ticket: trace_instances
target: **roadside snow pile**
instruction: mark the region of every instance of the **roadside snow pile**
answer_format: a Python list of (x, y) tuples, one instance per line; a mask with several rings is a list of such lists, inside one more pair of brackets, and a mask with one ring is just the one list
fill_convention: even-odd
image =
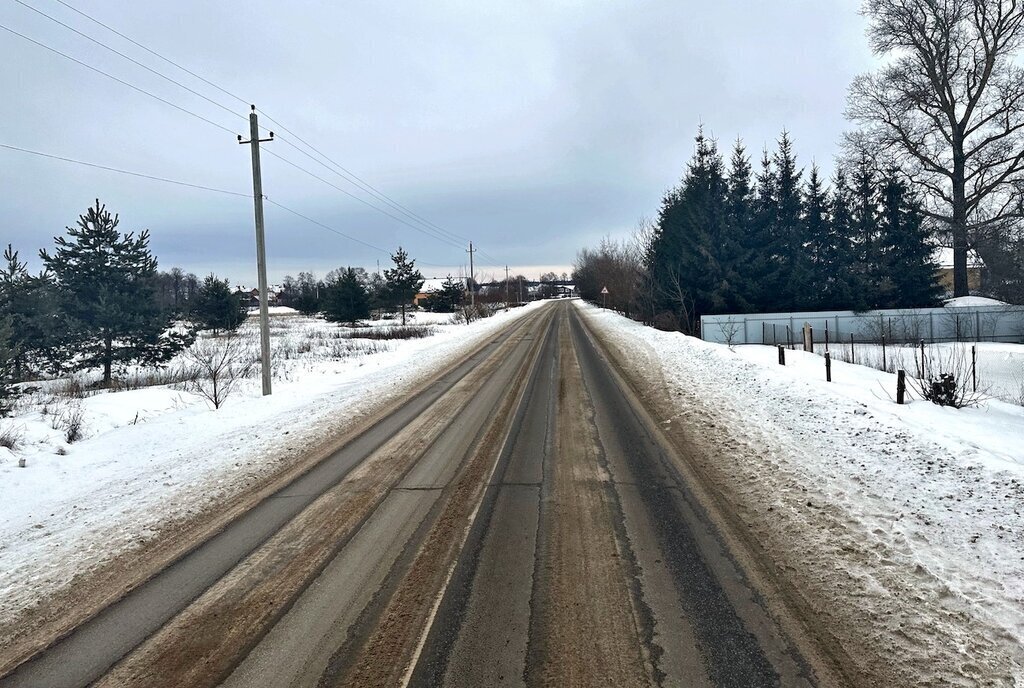
[(833, 360), (833, 383), (827, 383), (821, 356), (787, 349), (785, 367), (779, 365), (776, 348), (755, 346), (730, 351), (726, 346), (659, 331), (581, 303), (585, 315), (628, 369), (655, 386), (664, 381), (662, 421), (668, 429), (679, 420), (716, 452), (708, 470), (767, 553), (809, 592), (822, 622), (858, 662), (920, 685), (980, 684), (1017, 685), (1024, 681), (1024, 408), (989, 398), (976, 408), (952, 409), (917, 400), (902, 407), (894, 403), (896, 375)]
[[(15, 451), (0, 446), (0, 591), (0, 628), (19, 612), (66, 585), (75, 576), (153, 536), (162, 523), (190, 517), (255, 482), (389, 400), (398, 398), (537, 306), (528, 306), (465, 325), (449, 324), (450, 315), (417, 314), (416, 325), (431, 327), (432, 337), (381, 341), (361, 338), (372, 328), (343, 328), (315, 319), (289, 314), (271, 318), (274, 388), (273, 396), (261, 397), (259, 373), (243, 380), (219, 410), (214, 411), (205, 399), (180, 383), (122, 391), (89, 393), (88, 382), (97, 376), (42, 383), (35, 393), (22, 399), (14, 417), (0, 420), (0, 435), (7, 431), (19, 439)], [(250, 356), (258, 355), (257, 331), (251, 319), (239, 333)], [(66, 433), (74, 421), (83, 437), (69, 443)], [(372, 329), (394, 327), (395, 321), (377, 321)], [(168, 366), (170, 378), (183, 359)]]
[(1004, 306), (1008, 303), (987, 297), (975, 296), (965, 296), (947, 299), (944, 303), (944, 307), (971, 307), (994, 306)]

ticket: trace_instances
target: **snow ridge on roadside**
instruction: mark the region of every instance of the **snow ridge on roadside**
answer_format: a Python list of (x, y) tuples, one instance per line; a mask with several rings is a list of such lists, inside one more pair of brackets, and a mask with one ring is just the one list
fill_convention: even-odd
[[(393, 399), (400, 398), (511, 323), (543, 304), (539, 302), (466, 325), (434, 323), (439, 332), (427, 338), (388, 342), (391, 349), (340, 361), (322, 361), (288, 368), (286, 379), (274, 382), (274, 395), (261, 398), (256, 381), (251, 381), (216, 412), (193, 394), (160, 387), (90, 396), (80, 402), (86, 416), (103, 420), (84, 441), (74, 443), (64, 456), (44, 441), (25, 447), (16, 455), (0, 447), (0, 552), (0, 626), (96, 566), (151, 539), (163, 523), (191, 517), (258, 482), (326, 438), (361, 420)], [(26, 469), (16, 466), (19, 456), (28, 460)], [(130, 424), (136, 412), (141, 422)], [(280, 337), (287, 324), (272, 336)]]
[(748, 525), (772, 554), (816, 596), (824, 625), (833, 627), (870, 674), (910, 680), (916, 685), (1020, 685), (1024, 674), (1024, 409), (994, 399), (975, 409), (944, 409), (923, 401), (897, 407), (883, 391), (895, 389), (894, 375), (834, 361), (832, 385), (824, 381), (821, 357), (787, 350), (787, 367), (778, 366), (775, 350), (757, 346), (733, 352), (724, 346), (650, 328), (580, 302), (579, 307), (629, 368), (655, 382), (663, 379), (673, 402), (661, 412), (665, 427), (680, 421), (703, 430), (701, 439), (716, 451), (714, 467)]

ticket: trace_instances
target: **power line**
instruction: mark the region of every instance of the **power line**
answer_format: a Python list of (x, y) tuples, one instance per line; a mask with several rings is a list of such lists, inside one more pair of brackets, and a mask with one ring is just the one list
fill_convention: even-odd
[(461, 245), (449, 239), (428, 234), (425, 230), (407, 221), (384, 210), (340, 187), (330, 181), (315, 173), (280, 155), (268, 150), (267, 153), (273, 157), (276, 158), (300, 171), (380, 213), (417, 231), (421, 232), (437, 240), (445, 242), (454, 247), (457, 247), (461, 249)]
[[(280, 138), (283, 142), (358, 188), (411, 219), (424, 225), (440, 235), (466, 242), (467, 238), (440, 226), (419, 215), (375, 187), (325, 154), (307, 141), (268, 114), (261, 111), (265, 118), (336, 168), (335, 170), (284, 138)], [(245, 99), (137, 41), (63, 0), (54, 1), (132, 44), (241, 103), (248, 104)], [(99, 40), (85, 34), (21, 0), (14, 1), (62, 26), (197, 96), (235, 116), (245, 117), (218, 102), (113, 48)], [(497, 264), (501, 262), (480, 250), (481, 255), (486, 256)]]
[(70, 163), (136, 177), (187, 187), (240, 197), (252, 198), (251, 194), (232, 191), (147, 174), (89, 162), (28, 149), (0, 143), (0, 148), (6, 149)]
[[(435, 230), (456, 239), (468, 242), (467, 238), (450, 231), (427, 220), (396, 201), (378, 189), (338, 163), (261, 110), (266, 119), (277, 126), (277, 128), (293, 137), (337, 169), (334, 173), (388, 204), (393, 208)], [(290, 145), (306, 155), (311, 157), (292, 143), (285, 141)], [(329, 168), (325, 163), (317, 160), (322, 165)]]
[(30, 5), (22, 0), (13, 0), (17, 3), (103, 48), (158, 76), (221, 109), (234, 116), (238, 116), (244, 120), (245, 116), (210, 98), (182, 83), (166, 75), (98, 40), (84, 33), (48, 14)]
[[(180, 186), (251, 199), (253, 195), (153, 175), (80, 160), (6, 144), (0, 143), (0, 148), (60, 161), (116, 173)], [(390, 251), (352, 236), (307, 216), (264, 195), (264, 201), (326, 230), (349, 240), (363, 245), (390, 256)], [(442, 265), (420, 262), (421, 265), (433, 267), (448, 267)]]
[(90, 15), (76, 8), (63, 0), (55, 0), (55, 1), (96, 24), (104, 28), (139, 48), (162, 60), (245, 105), (249, 105), (248, 101), (199, 75), (174, 61), (149, 48)]
[[(309, 222), (325, 230), (382, 253), (388, 256), (392, 256), (392, 252), (388, 250), (352, 236), (341, 231), (333, 227), (318, 221), (293, 209), (283, 205), (265, 195), (264, 200), (268, 203), (277, 207), (291, 214)], [(428, 263), (420, 261), (419, 264), (425, 266), (439, 268), (446, 268), (451, 266)]]
[(165, 104), (173, 108), (207, 123), (230, 134), (235, 134), (232, 130), (217, 123), (205, 117), (173, 103), (165, 99), (102, 70), (86, 63), (41, 42), (31, 38), (0, 23), (0, 29), (4, 30), (25, 40), (108, 78)]
[(309, 217), (301, 213), (273, 200), (267, 196), (264, 196), (264, 200), (268, 203), (335, 234), (390, 256), (390, 252), (380, 247), (347, 234)]
[[(279, 137), (283, 142), (377, 199), (385, 203), (397, 211), (445, 236), (463, 241), (468, 239), (435, 224), (410, 210), (335, 161), (304, 139), (264, 112), (260, 111), (269, 121), (304, 145), (337, 169), (333, 169), (286, 139)], [(14, 0), (19, 4), (135, 64), (185, 90), (228, 112), (234, 116), (245, 117), (218, 102), (117, 50), (21, 0)], [(175, 62), (62, 0), (54, 0), (62, 5), (138, 47), (207, 84), (239, 102), (246, 103), (244, 99)]]
[[(455, 240), (464, 238), (429, 221), (410, 210), (336, 162), (266, 113), (262, 113), (269, 120), (336, 168), (335, 170), (286, 139), (280, 139), (286, 144), (368, 194), (423, 226), (417, 226), (345, 190), (285, 158), (270, 152), (275, 157), (384, 215), (430, 237), (461, 249), (461, 243)], [(0, 24), (0, 28), (27, 41), (160, 102), (229, 133), (234, 133), (230, 129), (155, 94), (6, 26)], [(14, 1), (86, 39), (235, 116), (245, 117), (182, 83), (156, 70), (20, 0)], [(55, 1), (142, 49), (242, 103), (247, 102), (239, 96), (206, 79), (62, 0)], [(155, 180), (175, 182), (152, 176)], [(104, 166), (81, 163), (103, 169)], [(499, 262), (481, 250), (481, 254)], [(133, 176), (150, 177), (141, 173)]]

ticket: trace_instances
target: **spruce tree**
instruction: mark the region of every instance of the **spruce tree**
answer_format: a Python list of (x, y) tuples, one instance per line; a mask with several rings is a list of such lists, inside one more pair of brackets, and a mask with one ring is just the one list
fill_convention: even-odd
[(370, 314), (370, 306), (368, 294), (356, 271), (349, 267), (340, 272), (336, 280), (330, 282), (326, 285), (323, 306), (325, 316), (329, 321), (338, 322), (344, 322), (354, 326), (358, 320), (368, 318)]
[(852, 237), (853, 227), (853, 201), (847, 178), (840, 167), (835, 174), (832, 186), (828, 240), (820, 247), (821, 261), (827, 271), (822, 307), (831, 310), (863, 310), (866, 306), (858, 277), (854, 270), (856, 260)]
[(935, 306), (943, 292), (936, 279), (938, 266), (933, 259), (933, 247), (929, 240), (929, 233), (923, 224), (923, 214), (920, 201), (913, 196), (905, 182), (900, 179), (896, 171), (892, 169), (883, 181), (880, 195), (881, 199), (878, 239), (881, 257), (880, 293), (881, 299), (880, 308), (915, 308)]
[(802, 212), (801, 184), (802, 170), (797, 168), (796, 157), (788, 133), (784, 131), (779, 139), (778, 148), (773, 157), (776, 179), (775, 214), (772, 220), (772, 233), (779, 270), (778, 288), (779, 310), (792, 311), (806, 310), (807, 299), (811, 286), (811, 267), (805, 249), (804, 225), (801, 220)]
[(778, 181), (769, 152), (765, 148), (761, 161), (761, 168), (756, 178), (753, 206), (752, 229), (747, 235), (747, 278), (751, 286), (750, 295), (756, 311), (767, 312), (778, 310), (781, 305), (779, 298), (785, 280), (785, 276), (778, 258), (780, 248), (775, 236), (775, 228), (778, 211)]
[(321, 311), (323, 307), (321, 300), (321, 292), (324, 286), (311, 272), (300, 272), (297, 281), (297, 294), (293, 302), (293, 307), (305, 315), (313, 315)]
[(406, 325), (406, 308), (419, 291), (424, 282), (423, 276), (415, 267), (415, 260), (411, 260), (403, 249), (399, 247), (396, 253), (391, 256), (395, 267), (383, 271), (391, 304), (400, 306), (402, 315), (402, 324)]
[(113, 216), (97, 201), (79, 220), (76, 227), (67, 227), (68, 237), (55, 237), (56, 246), (53, 255), (42, 249), (39, 255), (56, 281), (63, 311), (69, 324), (69, 341), (78, 355), (74, 361), (76, 368), (102, 367), (104, 385), (110, 385), (114, 364), (142, 363), (150, 365), (165, 362), (191, 341), (190, 335), (170, 331), (170, 317), (160, 308), (156, 298), (155, 281), (157, 262), (149, 250), (149, 232), (144, 230), (136, 237), (133, 232), (123, 235), (117, 230), (118, 216)]
[(6, 264), (0, 272), (0, 317), (9, 320), (11, 348), (17, 352), (12, 358), (13, 378), (18, 381), (24, 380), (33, 366), (59, 367), (57, 348), (63, 326), (57, 307), (58, 302), (52, 281), (45, 271), (36, 276), (28, 274), (26, 263), (20, 261), (18, 252), (9, 244), (3, 256)]
[(804, 188), (802, 231), (806, 256), (809, 266), (809, 283), (807, 291), (807, 305), (809, 309), (818, 310), (828, 308), (825, 304), (828, 296), (827, 285), (834, 266), (829, 264), (830, 225), (829, 210), (829, 198), (816, 165), (813, 165)]
[(689, 164), (682, 185), (667, 194), (663, 202), (648, 264), (650, 277), (657, 289), (656, 306), (659, 312), (673, 315), (676, 326), (687, 332), (695, 333), (700, 314), (727, 311), (731, 305), (732, 286), (730, 282), (738, 265), (734, 258), (741, 249), (737, 246), (723, 249), (730, 241), (726, 216), (726, 187), (722, 160), (713, 141), (707, 139), (698, 130), (695, 153)]
[(449, 274), (441, 285), (441, 289), (431, 294), (428, 300), (429, 309), (435, 312), (448, 313), (456, 311), (462, 304), (464, 300), (466, 291), (465, 286), (461, 281), (454, 278)]
[(202, 329), (212, 330), (215, 335), (222, 331), (233, 332), (246, 320), (248, 313), (238, 294), (231, 289), (227, 279), (221, 280), (211, 273), (204, 280), (196, 295), (192, 300), (192, 316)]
[(14, 384), (16, 380), (14, 368), (18, 351), (12, 337), (11, 317), (0, 317), (0, 418), (10, 415), (14, 402), (20, 391)]
[(871, 159), (861, 158), (854, 166), (851, 179), (851, 187), (852, 196), (850, 236), (854, 247), (854, 260), (851, 267), (857, 281), (857, 288), (861, 296), (861, 306), (870, 309), (878, 308), (883, 298), (880, 286), (880, 257), (877, 237), (879, 220), (877, 197), (877, 182)]

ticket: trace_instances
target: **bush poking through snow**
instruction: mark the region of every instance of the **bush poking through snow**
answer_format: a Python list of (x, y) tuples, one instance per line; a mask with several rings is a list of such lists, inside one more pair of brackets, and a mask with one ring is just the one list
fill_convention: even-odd
[(190, 390), (198, 394), (212, 404), (215, 410), (220, 408), (231, 393), (237, 381), (249, 376), (252, 372), (257, 362), (249, 353), (242, 339), (236, 336), (232, 336), (222, 339), (204, 339), (196, 341), (194, 345), (186, 351), (186, 358), (191, 365), (195, 374), (188, 386)]
[(966, 346), (958, 345), (947, 350), (946, 354), (934, 353), (934, 348), (930, 349), (924, 358), (924, 371), (920, 370), (921, 362), (920, 356), (915, 353), (915, 363), (919, 377), (910, 377), (910, 383), (920, 397), (938, 405), (959, 408), (974, 406), (981, 401), (987, 390), (979, 382), (974, 379), (969, 352)]
[(81, 407), (76, 405), (67, 407), (59, 418), (59, 424), (64, 433), (64, 439), (69, 445), (85, 437), (83, 425), (84, 415)]
[(0, 431), (0, 447), (4, 447), (12, 451), (17, 450), (21, 443), (23, 438), (23, 430), (17, 429), (13, 426), (9, 426)]
[(428, 337), (436, 333), (436, 329), (425, 325), (408, 325), (406, 326), (396, 326), (358, 329), (344, 335), (344, 338), (380, 340), (411, 339)]

